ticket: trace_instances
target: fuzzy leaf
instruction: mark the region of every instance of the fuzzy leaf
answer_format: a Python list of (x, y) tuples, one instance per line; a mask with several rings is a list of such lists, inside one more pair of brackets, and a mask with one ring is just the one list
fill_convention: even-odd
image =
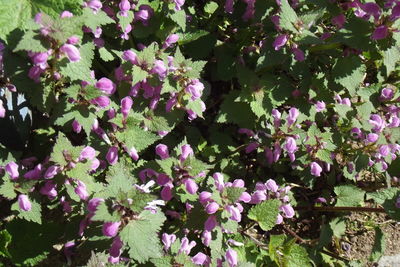
[(280, 201), (275, 199), (270, 199), (272, 200), (268, 200), (256, 205), (251, 208), (248, 214), (248, 218), (258, 222), (261, 228), (265, 231), (271, 230), (274, 226), (275, 226), (277, 217), (279, 212)]
[(337, 201), (335, 206), (359, 206), (363, 203), (364, 197), (365, 192), (357, 187), (356, 187), (352, 185), (341, 185), (335, 187), (334, 191), (337, 196)]

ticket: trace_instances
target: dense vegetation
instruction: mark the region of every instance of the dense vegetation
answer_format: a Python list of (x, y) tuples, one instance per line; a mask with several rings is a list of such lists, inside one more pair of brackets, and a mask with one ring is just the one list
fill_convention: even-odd
[[(390, 0), (373, 2), (323, 0), (227, 1), (93, 0), (2, 0), (0, 7), (0, 216), (0, 266), (230, 266), (362, 266), (368, 262), (376, 262), (385, 251), (385, 236), (380, 224), (371, 220), (368, 225), (376, 233), (372, 253), (358, 262), (342, 256), (344, 248), (339, 241), (346, 236), (346, 214), (351, 213), (381, 214), (392, 222), (400, 220), (400, 191), (397, 177), (400, 173), (400, 95), (399, 86), (400, 2)], [(307, 230), (301, 229), (306, 220), (309, 226)]]

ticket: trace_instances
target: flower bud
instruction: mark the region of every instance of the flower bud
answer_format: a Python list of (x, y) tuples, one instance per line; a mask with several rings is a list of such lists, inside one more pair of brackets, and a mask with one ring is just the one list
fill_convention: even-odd
[(47, 181), (44, 186), (40, 189), (40, 193), (44, 195), (46, 195), (51, 199), (57, 196), (56, 185), (51, 181)]
[(110, 79), (103, 77), (96, 82), (95, 87), (102, 91), (103, 92), (110, 95), (114, 94), (116, 90), (116, 86)]
[(79, 133), (80, 133), (82, 129), (82, 125), (76, 120), (75, 119), (72, 123), (72, 128), (74, 132)]
[(46, 179), (50, 179), (54, 177), (58, 172), (60, 169), (61, 168), (55, 165), (53, 165), (48, 168), (47, 169), (44, 175), (45, 180)]
[(125, 119), (128, 115), (130, 110), (131, 110), (133, 103), (133, 102), (130, 96), (125, 96), (121, 101), (121, 111)]
[(163, 233), (162, 236), (162, 242), (164, 245), (164, 250), (167, 251), (168, 251), (168, 250), (175, 241), (176, 239), (176, 235), (174, 234), (170, 234), (170, 235), (166, 233)]
[(206, 209), (205, 209), (207, 214), (213, 214), (218, 211), (219, 207), (219, 205), (215, 202), (209, 202), (211, 203), (207, 204)]
[(127, 61), (129, 61), (133, 64), (136, 65), (138, 64), (137, 57), (136, 53), (130, 50), (127, 50), (123, 52), (122, 58)]
[(277, 36), (272, 45), (273, 45), (273, 46), (276, 51), (278, 50), (285, 45), (288, 40), (288, 36), (285, 34)]
[(198, 186), (196, 182), (192, 179), (188, 178), (189, 179), (185, 179), (184, 183), (185, 185), (186, 191), (191, 194), (195, 194), (197, 192), (198, 188)]
[(182, 146), (181, 149), (180, 161), (185, 161), (190, 155), (193, 156), (193, 151), (190, 145), (188, 144), (186, 144)]
[(268, 190), (272, 192), (277, 192), (279, 188), (275, 181), (271, 179), (270, 179), (265, 183), (267, 190)]
[(207, 231), (211, 231), (217, 226), (217, 222), (216, 217), (215, 215), (210, 215), (207, 219), (204, 224), (204, 229)]
[(169, 158), (169, 154), (168, 147), (164, 144), (159, 144), (155, 147), (156, 153), (161, 159), (164, 159)]
[(92, 198), (92, 199), (88, 201), (88, 205), (87, 208), (89, 212), (94, 213), (96, 212), (98, 206), (103, 202), (104, 202), (104, 199), (102, 198)]
[(110, 248), (109, 251), (110, 256), (114, 258), (118, 258), (120, 256), (122, 247), (123, 247), (123, 243), (119, 236), (116, 236), (114, 239)]
[(316, 110), (317, 112), (321, 112), (325, 110), (326, 109), (326, 105), (324, 101), (317, 101), (315, 105)]
[(91, 160), (95, 158), (96, 156), (96, 150), (93, 148), (89, 146), (86, 146), (81, 152), (79, 157), (79, 161), (81, 161), (87, 159)]
[(205, 253), (199, 252), (194, 256), (192, 258), (192, 262), (197, 265), (201, 265), (203, 266), (207, 260), (207, 255), (203, 254)]
[(60, 47), (60, 51), (66, 54), (66, 55), (71, 62), (76, 62), (80, 60), (81, 58), (80, 54), (79, 49), (74, 46), (75, 45), (69, 44), (64, 44), (64, 45)]
[(89, 195), (86, 189), (86, 185), (82, 182), (78, 180), (78, 184), (74, 191), (75, 191), (75, 193), (81, 198), (79, 199), (86, 200), (89, 196)]
[(289, 113), (287, 119), (288, 125), (292, 125), (296, 120), (299, 115), (299, 112), (297, 108), (290, 108)]
[(107, 222), (103, 224), (102, 231), (103, 235), (109, 237), (113, 237), (117, 235), (119, 227), (121, 223), (122, 222)]
[(28, 195), (21, 194), (18, 196), (18, 200), (19, 208), (24, 211), (30, 211), (31, 209), (31, 203), (27, 196)]
[(177, 34), (173, 34), (169, 35), (165, 41), (164, 45), (163, 46), (164, 49), (169, 47), (173, 44), (177, 42), (179, 39), (179, 35)]
[(225, 258), (228, 263), (229, 267), (233, 267), (237, 266), (238, 262), (238, 256), (236, 251), (230, 248), (226, 251)]
[(14, 180), (18, 178), (19, 176), (18, 165), (14, 162), (9, 162), (5, 167), (5, 169), (10, 176), (12, 180)]
[(288, 218), (292, 218), (295, 214), (293, 207), (289, 204), (288, 204), (281, 206), (280, 210), (281, 209), (283, 212), (285, 217)]
[(316, 162), (312, 162), (310, 165), (311, 170), (311, 174), (314, 176), (318, 177), (320, 176), (322, 171), (322, 167)]
[(109, 164), (111, 165), (115, 165), (117, 163), (118, 159), (118, 148), (114, 146), (113, 146), (111, 147), (110, 147), (106, 155), (106, 158)]
[(99, 96), (99, 97), (92, 99), (91, 102), (93, 104), (95, 104), (102, 108), (104, 108), (110, 105), (111, 101), (110, 101), (109, 97), (105, 96)]
[(371, 143), (375, 142), (379, 139), (379, 135), (374, 133), (369, 133), (367, 136), (366, 140)]

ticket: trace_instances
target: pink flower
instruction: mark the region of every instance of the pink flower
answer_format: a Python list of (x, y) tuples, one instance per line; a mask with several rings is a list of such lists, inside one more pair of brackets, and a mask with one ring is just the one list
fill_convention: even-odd
[(375, 40), (379, 40), (384, 39), (388, 36), (388, 29), (386, 25), (382, 25), (378, 27), (377, 27), (374, 31), (371, 37), (371, 39)]
[(9, 162), (5, 167), (5, 169), (10, 176), (12, 180), (14, 180), (18, 178), (19, 176), (18, 166), (19, 167), (15, 162)]
[(113, 237), (117, 235), (119, 227), (121, 223), (122, 222), (107, 222), (103, 224), (102, 231), (103, 235), (109, 237)]
[(111, 165), (115, 165), (117, 163), (118, 159), (118, 148), (114, 146), (113, 146), (111, 147), (110, 147), (106, 155), (106, 158), (109, 164)]
[(209, 202), (211, 203), (207, 204), (206, 209), (205, 209), (207, 214), (213, 214), (217, 212), (219, 208), (219, 205), (215, 202)]
[(177, 42), (179, 39), (179, 35), (177, 34), (173, 34), (169, 35), (165, 41), (164, 45), (163, 46), (164, 49), (169, 47), (173, 44)]
[(74, 45), (70, 44), (64, 44), (64, 45), (60, 47), (60, 51), (66, 54), (66, 55), (71, 62), (76, 62), (80, 60), (81, 58), (79, 50)]
[(322, 167), (316, 162), (312, 162), (310, 165), (311, 170), (311, 174), (314, 176), (318, 177), (320, 176), (322, 171)]
[(130, 96), (125, 96), (121, 101), (121, 111), (125, 119), (128, 116), (129, 112), (131, 109), (133, 105), (133, 101)]
[(286, 34), (282, 34), (277, 37), (276, 38), (273, 43), (274, 44), (272, 44), (274, 48), (277, 51), (278, 50), (285, 45), (288, 40), (288, 36)]
[(186, 144), (182, 146), (181, 149), (180, 161), (185, 161), (189, 156), (193, 156), (193, 151), (190, 145), (188, 144)]
[(115, 93), (116, 89), (116, 86), (110, 79), (103, 77), (96, 82), (95, 87), (102, 91), (103, 92), (110, 95)]
[(189, 178), (184, 181), (185, 187), (187, 192), (191, 194), (195, 194), (197, 192), (198, 188), (198, 186), (196, 182), (192, 179)]
[(226, 251), (225, 258), (228, 263), (229, 267), (233, 267), (237, 266), (238, 262), (238, 256), (236, 251), (230, 248)]
[(24, 211), (30, 211), (32, 207), (31, 204), (31, 203), (27, 195), (21, 194), (18, 196), (18, 200), (19, 208)]
[(159, 144), (155, 147), (156, 153), (161, 159), (164, 159), (169, 158), (169, 154), (168, 147), (164, 144)]

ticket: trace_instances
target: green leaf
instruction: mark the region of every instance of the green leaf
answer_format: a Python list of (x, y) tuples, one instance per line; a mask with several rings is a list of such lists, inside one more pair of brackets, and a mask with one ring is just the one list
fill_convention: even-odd
[(228, 200), (230, 204), (231, 204), (235, 203), (246, 189), (247, 188), (235, 187), (225, 187), (222, 193), (222, 197)]
[(84, 8), (83, 11), (82, 18), (86, 26), (90, 28), (91, 30), (95, 31), (97, 27), (113, 23), (115, 23), (115, 21), (108, 16), (104, 11), (100, 10), (95, 13), (89, 8)]
[(388, 77), (395, 69), (397, 63), (399, 62), (400, 58), (400, 54), (399, 47), (395, 45), (383, 51), (383, 62), (386, 68), (386, 76)]
[(8, 199), (14, 199), (17, 195), (14, 190), (14, 184), (10, 179), (8, 175), (6, 175), (4, 180), (4, 178), (3, 177), (3, 182), (0, 186), (0, 195)]
[(257, 221), (262, 229), (266, 231), (270, 230), (275, 226), (277, 217), (279, 212), (280, 201), (275, 199), (270, 199), (254, 206), (251, 208), (248, 214), (248, 218)]
[(140, 67), (136, 65), (135, 64), (132, 68), (132, 84), (134, 85), (139, 82), (143, 81), (149, 75), (148, 72), (147, 72)]
[(102, 196), (106, 198), (113, 197), (117, 196), (120, 192), (128, 193), (132, 189), (133, 185), (137, 180), (133, 177), (131, 167), (121, 160), (114, 165), (110, 167), (106, 174), (106, 179), (109, 184), (104, 191)]
[(150, 211), (146, 210), (139, 215), (139, 219), (135, 220), (131, 220), (123, 229), (120, 233), (120, 237), (123, 242), (129, 247), (129, 256), (134, 259), (140, 263), (143, 263), (148, 260), (152, 258), (159, 258), (162, 256), (160, 243), (158, 235), (158, 231), (160, 231), (161, 227), (166, 219), (166, 218), (162, 212), (158, 210), (155, 214)]
[(181, 28), (183, 32), (186, 31), (186, 14), (184, 10), (183, 9), (178, 11), (174, 11), (172, 12), (174, 13), (170, 14), (170, 18)]
[(99, 54), (101, 59), (106, 62), (108, 62), (114, 60), (114, 55), (110, 52), (104, 47), (101, 47), (99, 50)]
[(211, 15), (212, 14), (218, 9), (218, 4), (215, 2), (213, 1), (211, 1), (207, 3), (204, 7), (204, 11), (207, 13)]
[(132, 127), (128, 127), (125, 131), (116, 133), (116, 136), (119, 141), (125, 144), (128, 148), (132, 148), (133, 147), (139, 152), (143, 150), (152, 144), (160, 138), (156, 135), (148, 131), (143, 130), (143, 129), (136, 126), (130, 126)]
[(284, 253), (283, 262), (283, 266), (288, 267), (292, 267), (305, 266), (303, 267), (311, 266), (310, 259), (308, 255), (307, 250), (303, 247), (299, 245), (294, 243), (288, 242), (289, 244), (290, 245), (286, 246), (283, 252)]
[(179, 38), (178, 43), (179, 45), (183, 45), (189, 43), (198, 39), (209, 34), (209, 32), (204, 30), (197, 30), (199, 31), (192, 32), (188, 32), (183, 34), (179, 34)]
[(347, 57), (339, 58), (336, 62), (332, 69), (332, 73), (335, 82), (341, 85), (349, 91), (350, 95), (354, 95), (355, 91), (363, 81), (366, 70), (366, 68), (359, 57), (351, 56), (353, 57)]
[(60, 132), (57, 138), (57, 142), (53, 148), (53, 152), (51, 153), (50, 157), (53, 162), (57, 163), (61, 166), (65, 166), (70, 162), (65, 159), (65, 156), (69, 157), (72, 159), (76, 159), (78, 158), (83, 147), (76, 147), (72, 146), (71, 142), (66, 138), (62, 132)]
[(384, 254), (386, 248), (386, 244), (385, 235), (383, 231), (378, 227), (376, 227), (375, 230), (375, 239), (371, 254), (369, 260), (372, 262), (377, 262)]
[(345, 220), (344, 220), (340, 218), (334, 218), (329, 224), (329, 226), (331, 229), (333, 233), (333, 235), (339, 238), (340, 238), (345, 234), (346, 228), (346, 224)]
[(357, 187), (353, 185), (341, 185), (335, 187), (334, 191), (337, 196), (337, 201), (335, 206), (358, 206), (362, 205), (364, 198), (365, 192)]
[(321, 149), (317, 151), (316, 156), (316, 157), (322, 161), (327, 162), (325, 163), (333, 164), (331, 157), (331, 151), (325, 149)]
[(5, 40), (7, 35), (13, 30), (19, 27), (24, 27), (27, 21), (31, 19), (32, 15), (29, 5), (27, 1), (19, 1), (1, 0), (0, 3), (0, 39)]
[(31, 210), (29, 211), (20, 210), (18, 202), (16, 202), (11, 206), (11, 210), (19, 212), (18, 217), (28, 221), (34, 222), (42, 225), (41, 209), (42, 211), (41, 206), (39, 203), (32, 199), (30, 199), (31, 205)]
[(203, 114), (201, 102), (203, 102), (199, 99), (198, 99), (194, 101), (190, 101), (186, 106), (186, 108), (193, 111), (198, 117), (203, 118)]
[(106, 202), (101, 202), (97, 207), (96, 211), (94, 215), (91, 219), (91, 220), (95, 221), (112, 222), (116, 222), (120, 221), (121, 218), (120, 217), (115, 210), (110, 207), (112, 205), (108, 205)]
[(279, 25), (282, 29), (285, 29), (290, 31), (296, 33), (298, 32), (294, 25), (295, 25), (298, 20), (296, 13), (290, 5), (287, 0), (282, 0), (281, 3), (281, 7)]
[(47, 50), (43, 43), (40, 39), (39, 35), (32, 31), (27, 31), (23, 36), (14, 51), (25, 51), (42, 52), (46, 52)]
[(56, 119), (54, 123), (57, 125), (63, 126), (70, 125), (72, 126), (72, 122), (73, 120), (77, 120), (84, 130), (88, 136), (90, 135), (92, 126), (94, 122), (94, 121), (97, 117), (95, 108), (93, 107), (81, 105), (75, 105), (77, 106), (72, 106), (70, 110), (65, 110), (65, 112), (63, 116)]
[(60, 70), (61, 74), (68, 77), (72, 81), (80, 80), (87, 81), (92, 81), (92, 77), (90, 75), (91, 70), (92, 66), (92, 61), (94, 57), (94, 43), (88, 42), (80, 47), (79, 49), (81, 57), (80, 61), (74, 62), (67, 62), (65, 66), (60, 66)]
[(11, 235), (9, 233), (6, 229), (0, 231), (0, 256), (7, 257), (11, 257), (10, 252), (9, 254), (8, 248), (7, 248), (10, 243), (12, 239)]

